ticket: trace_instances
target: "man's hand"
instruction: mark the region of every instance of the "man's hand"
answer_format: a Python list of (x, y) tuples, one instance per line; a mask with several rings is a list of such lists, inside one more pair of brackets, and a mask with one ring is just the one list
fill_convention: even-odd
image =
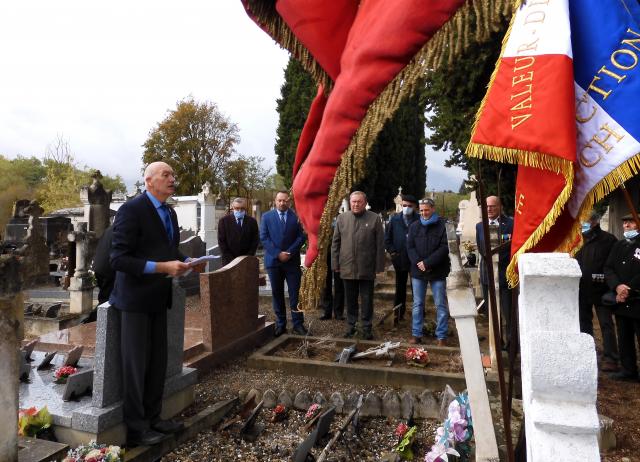
[(289, 253), (284, 251), (283, 251), (278, 254), (278, 260), (283, 263), (289, 261), (290, 259), (291, 258)]
[(167, 274), (174, 277), (179, 276), (183, 274), (191, 268), (188, 264), (177, 260), (172, 261), (164, 262), (156, 262), (156, 273), (162, 273)]
[(630, 287), (628, 285), (624, 284), (620, 284), (616, 287), (616, 291), (617, 295), (620, 295), (625, 297), (626, 298), (629, 294)]
[(417, 267), (422, 271), (426, 271), (426, 268), (423, 261), (421, 261), (417, 263)]

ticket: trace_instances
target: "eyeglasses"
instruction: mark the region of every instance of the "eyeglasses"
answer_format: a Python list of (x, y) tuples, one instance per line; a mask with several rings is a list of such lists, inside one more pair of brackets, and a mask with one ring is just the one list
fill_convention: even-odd
[(432, 199), (423, 199), (419, 201), (419, 204), (425, 204), (430, 206), (433, 207), (435, 206), (435, 201)]

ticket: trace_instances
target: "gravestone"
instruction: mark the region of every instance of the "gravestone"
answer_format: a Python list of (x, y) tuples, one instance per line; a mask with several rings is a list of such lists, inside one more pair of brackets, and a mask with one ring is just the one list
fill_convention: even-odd
[[(206, 249), (205, 244), (199, 236), (192, 236), (179, 244), (179, 249), (181, 253), (187, 257), (195, 258), (203, 256), (206, 254)], [(179, 279), (179, 284), (185, 291), (187, 295), (194, 295), (199, 293), (200, 287), (200, 281), (199, 274), (195, 272), (192, 272), (180, 278)]]
[(29, 224), (29, 218), (25, 210), (29, 205), (30, 201), (22, 199), (15, 202), (13, 209), (13, 214), (5, 227), (4, 241), (10, 243), (22, 243), (26, 237)]
[(395, 210), (396, 213), (401, 213), (402, 211), (402, 189), (401, 185), (398, 189), (398, 193), (396, 197), (394, 198)]
[(596, 407), (598, 373), (594, 340), (592, 336), (580, 332), (578, 313), (578, 289), (581, 273), (578, 263), (567, 254), (521, 254), (519, 260), (520, 288), (519, 303), (519, 319), (522, 365), (522, 390), (528, 461), (533, 462), (551, 460), (590, 462), (601, 460), (598, 445), (599, 422)]
[(52, 249), (57, 246), (61, 246), (67, 242), (66, 236), (72, 229), (71, 219), (63, 216), (46, 216), (40, 218), (42, 226), (43, 235), (48, 246)]
[(477, 223), (481, 221), (481, 210), (477, 199), (475, 190), (471, 192), (470, 200), (461, 200), (458, 205), (459, 213), (459, 219), (457, 232), (460, 236), (460, 241), (462, 242), (469, 241), (475, 244), (476, 238), (475, 228)]
[(42, 215), (43, 209), (39, 206), (37, 201), (31, 201), (21, 212), (29, 215), (27, 233), (20, 246), (17, 248), (16, 253), (24, 257), (22, 264), (22, 276), (24, 287), (30, 287), (47, 282), (49, 275), (49, 251), (42, 233), (40, 222), (40, 216)]
[(93, 384), (93, 376), (94, 372), (93, 369), (89, 369), (70, 375), (67, 379), (62, 396), (63, 401), (77, 400), (77, 399), (86, 394), (91, 392)]
[(221, 259), (222, 254), (220, 249), (218, 245), (208, 248), (206, 254), (209, 256), (214, 256), (219, 258), (212, 260), (207, 262), (207, 272), (211, 272), (216, 271), (222, 267), (222, 257)]
[(80, 191), (80, 198), (84, 208), (84, 220), (87, 224), (86, 230), (93, 233), (96, 240), (99, 239), (110, 224), (110, 205), (112, 197), (112, 190), (105, 190), (101, 182), (102, 176), (100, 171), (96, 170), (92, 176), (93, 180), (91, 185), (82, 187)]
[(195, 232), (193, 230), (189, 229), (186, 230), (182, 229), (180, 231), (179, 241), (182, 242), (194, 236), (195, 236)]
[(22, 306), (20, 262), (16, 256), (0, 255), (0, 461), (16, 462), (18, 458), (17, 432), (18, 396), (19, 357), (16, 353), (19, 349), (21, 338), (19, 326), (22, 321), (23, 312)]
[(273, 333), (273, 322), (266, 323), (264, 315), (258, 315), (258, 291), (259, 267), (258, 258), (251, 256), (243, 256), (235, 259), (223, 268), (213, 272), (200, 274), (202, 336), (205, 353), (187, 362), (192, 367), (196, 367), (201, 370), (206, 370), (221, 361), (228, 360), (231, 355), (235, 355), (264, 343)]
[(75, 225), (74, 231), (68, 234), (68, 240), (75, 244), (75, 270), (69, 284), (70, 300), (70, 312), (82, 314), (90, 312), (93, 308), (93, 290), (95, 286), (93, 282), (93, 278), (89, 272), (89, 267), (92, 257), (90, 254), (92, 243), (96, 236), (94, 232), (88, 230), (88, 225), (84, 222), (80, 222)]

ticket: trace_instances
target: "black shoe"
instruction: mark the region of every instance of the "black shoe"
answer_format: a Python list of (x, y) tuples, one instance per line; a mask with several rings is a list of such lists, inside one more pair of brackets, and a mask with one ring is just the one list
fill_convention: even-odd
[(304, 325), (297, 325), (299, 326), (295, 326), (292, 331), (295, 334), (305, 336), (309, 333), (308, 332)]
[(274, 335), (276, 337), (278, 337), (286, 333), (286, 327), (282, 326), (278, 326), (275, 328)]
[(345, 338), (353, 338), (356, 334), (357, 332), (355, 328), (353, 327), (349, 329), (343, 336)]
[(128, 435), (127, 442), (129, 446), (149, 446), (157, 444), (163, 441), (168, 438), (168, 435), (152, 430), (147, 430), (140, 433), (132, 433)]
[(333, 317), (330, 315), (324, 314), (318, 318), (321, 320), (329, 320)]
[(374, 338), (374, 337), (371, 331), (365, 331), (362, 336), (362, 339), (365, 340), (373, 340)]
[(619, 381), (632, 382), (638, 382), (639, 380), (638, 374), (636, 372), (635, 374), (624, 371), (608, 374), (608, 377), (613, 380)]
[(184, 429), (184, 423), (172, 420), (161, 420), (151, 425), (152, 429), (158, 432), (166, 434), (170, 434), (175, 433)]

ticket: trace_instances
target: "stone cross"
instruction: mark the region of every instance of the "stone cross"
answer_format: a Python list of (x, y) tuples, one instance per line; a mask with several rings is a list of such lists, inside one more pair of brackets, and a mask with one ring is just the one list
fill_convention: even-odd
[(18, 458), (17, 416), (18, 412), (19, 369), (18, 354), (22, 337), (21, 332), (23, 317), (21, 286), (21, 275), (19, 257), (11, 255), (1, 255), (0, 260), (0, 416), (0, 461), (17, 462)]
[(599, 421), (596, 406), (598, 374), (594, 338), (579, 331), (578, 294), (581, 271), (577, 262), (566, 254), (531, 253), (521, 255), (518, 262), (520, 275), (519, 318), (522, 366), (522, 389), (527, 449), (527, 461), (532, 462), (555, 460), (569, 462), (591, 462), (600, 461), (598, 442)]
[(396, 213), (398, 213), (402, 212), (402, 189), (401, 185), (398, 189), (398, 193), (396, 197), (394, 198), (395, 208)]
[(88, 270), (91, 257), (90, 254), (90, 248), (91, 240), (95, 238), (95, 233), (87, 230), (87, 223), (81, 222), (75, 225), (74, 230), (68, 234), (68, 240), (75, 243), (76, 252), (75, 267), (75, 271), (73, 276), (70, 281), (69, 289), (70, 293), (70, 313), (88, 313), (92, 308), (94, 287), (91, 276)]

